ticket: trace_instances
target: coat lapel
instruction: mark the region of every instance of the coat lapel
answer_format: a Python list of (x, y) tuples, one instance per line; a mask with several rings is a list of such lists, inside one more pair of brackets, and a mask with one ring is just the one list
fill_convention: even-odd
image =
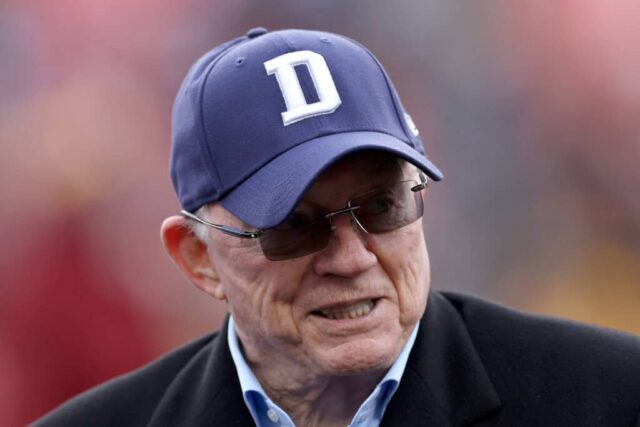
[(497, 412), (500, 407), (500, 401), (469, 336), (463, 320), (450, 302), (438, 292), (432, 292), (429, 297), (427, 309), (421, 323), (418, 335), (407, 364), (400, 386), (388, 406), (382, 423), (382, 427), (399, 426), (468, 426)]
[[(412, 351), (399, 387), (385, 412), (382, 427), (403, 426), (468, 426), (499, 411), (500, 400), (472, 343), (462, 319), (451, 303), (437, 292), (432, 292)], [(152, 416), (149, 425), (229, 426), (246, 427), (254, 424), (244, 402), (236, 371), (227, 344), (227, 323), (225, 322), (218, 335), (198, 352), (175, 378)]]

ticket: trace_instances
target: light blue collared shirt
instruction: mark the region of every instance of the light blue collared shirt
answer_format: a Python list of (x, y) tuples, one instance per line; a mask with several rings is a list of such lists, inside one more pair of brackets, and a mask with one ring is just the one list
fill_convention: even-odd
[[(230, 317), (228, 328), (228, 344), (238, 375), (245, 402), (255, 422), (257, 427), (296, 427), (289, 415), (270, 399), (248, 365), (241, 351), (236, 333), (234, 319)], [(405, 369), (408, 358), (415, 341), (419, 325), (418, 322), (398, 357), (382, 379), (376, 386), (373, 391), (361, 405), (348, 427), (378, 427), (381, 421), (385, 410), (391, 398), (396, 391)]]

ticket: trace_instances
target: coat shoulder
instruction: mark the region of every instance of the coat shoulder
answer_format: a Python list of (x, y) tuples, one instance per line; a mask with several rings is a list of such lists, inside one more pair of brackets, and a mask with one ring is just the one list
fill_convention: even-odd
[(527, 313), (500, 305), (477, 297), (451, 292), (440, 293), (453, 305), (464, 321), (475, 346), (511, 349), (510, 353), (502, 356), (533, 358), (541, 362), (553, 360), (554, 364), (569, 363), (575, 365), (579, 362), (583, 368), (606, 365), (610, 372), (619, 370), (627, 375), (636, 375), (635, 379), (640, 379), (640, 337), (635, 335), (611, 329), (553, 317)]
[[(522, 402), (551, 411), (565, 411), (566, 417), (571, 416), (566, 408), (574, 408), (576, 412), (583, 411), (591, 412), (606, 419), (613, 419), (617, 416), (636, 417), (640, 408), (640, 337), (619, 331), (557, 318), (526, 313), (475, 297), (451, 292), (440, 292), (442, 296), (452, 305), (464, 323), (472, 342), (504, 404), (525, 412)], [(540, 409), (539, 416), (544, 418), (544, 410)]]
[(37, 427), (62, 426), (73, 426), (86, 425), (87, 420), (92, 420), (91, 424), (95, 426), (130, 425), (146, 425), (156, 406), (171, 383), (189, 363), (193, 359), (199, 354), (207, 350), (218, 337), (217, 332), (202, 337), (172, 351), (138, 369), (115, 378), (88, 390), (73, 398), (32, 424)]

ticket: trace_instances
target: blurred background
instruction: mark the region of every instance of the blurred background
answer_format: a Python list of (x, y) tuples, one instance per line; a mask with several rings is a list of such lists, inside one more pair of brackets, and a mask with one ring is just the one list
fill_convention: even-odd
[(530, 311), (561, 316), (640, 334), (640, 2), (635, 0), (491, 1), (414, 1), (114, 0), (3, 1), (0, 5), (0, 373), (0, 426), (24, 425), (83, 389), (147, 362), (166, 351), (219, 326), (226, 311), (187, 282), (162, 251), (159, 236), (160, 221), (179, 210), (167, 173), (170, 144), (170, 112), (173, 98), (188, 67), (207, 50), (254, 27), (322, 29), (342, 33), (367, 45), (385, 66), (421, 132), (428, 154), (447, 176), (427, 194), (425, 226), (432, 260), (433, 288), (464, 291)]

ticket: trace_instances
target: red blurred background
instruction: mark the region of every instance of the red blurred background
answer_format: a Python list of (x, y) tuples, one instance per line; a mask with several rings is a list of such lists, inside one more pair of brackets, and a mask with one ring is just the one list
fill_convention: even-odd
[(385, 65), (422, 134), (428, 152), (447, 177), (427, 195), (426, 231), (433, 265), (433, 287), (469, 292), (528, 310), (640, 333), (640, 38), (640, 3), (634, 0), (610, 2), (596, 0), (447, 2), (417, 0), (392, 2), (292, 1), (59, 0), (55, 2), (6, 0), (0, 6), (0, 176), (2, 184), (0, 228), (0, 426), (24, 425), (85, 388), (149, 361), (165, 351), (220, 325), (225, 308), (195, 290), (163, 254), (159, 238), (160, 221), (179, 210), (167, 173), (170, 142), (170, 108), (176, 91), (190, 64), (206, 50), (255, 26), (322, 29), (342, 33), (367, 45)]

